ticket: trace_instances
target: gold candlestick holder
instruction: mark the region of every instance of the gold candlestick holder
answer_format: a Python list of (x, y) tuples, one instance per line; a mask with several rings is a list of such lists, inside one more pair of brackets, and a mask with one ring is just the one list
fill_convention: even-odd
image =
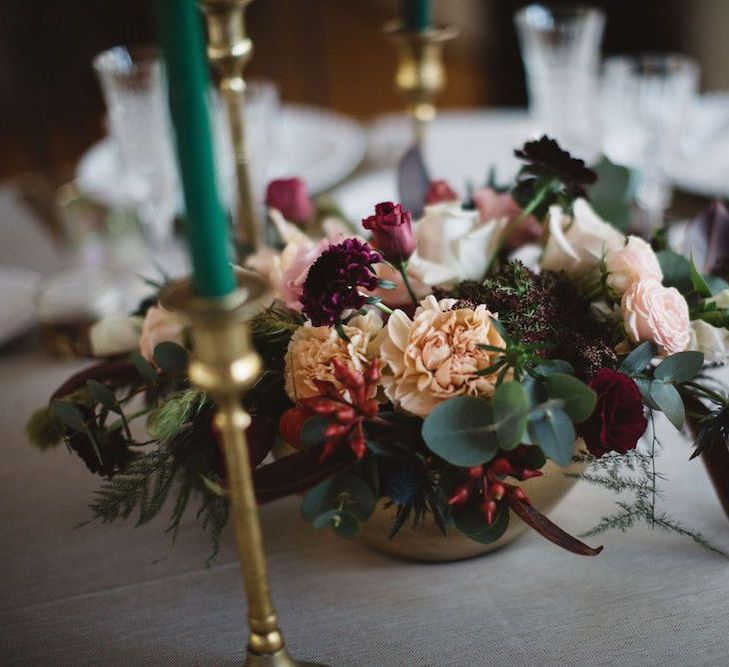
[(270, 595), (265, 554), (245, 434), (250, 418), (242, 406), (242, 396), (260, 373), (261, 362), (252, 345), (248, 322), (267, 296), (268, 288), (264, 281), (249, 272), (240, 272), (238, 290), (221, 299), (204, 299), (194, 296), (189, 281), (180, 281), (172, 284), (163, 291), (160, 298), (166, 308), (182, 313), (189, 319), (192, 328), (193, 350), (189, 367), (189, 376), (192, 384), (209, 395), (218, 404), (214, 425), (222, 441), (228, 476), (229, 499), (248, 605), (249, 634), (245, 664), (249, 667), (291, 667), (302, 664), (316, 667), (315, 663), (296, 662), (287, 651)]
[(206, 18), (208, 37), (207, 53), (209, 62), (218, 75), (217, 87), (225, 106), (235, 158), (237, 206), (235, 234), (240, 251), (244, 253), (253, 252), (259, 248), (261, 243), (261, 230), (251, 186), (249, 157), (246, 138), (245, 103), (246, 83), (243, 75), (245, 67), (253, 54), (253, 43), (246, 33), (245, 10), (253, 0), (202, 0), (201, 6)]
[(443, 62), (443, 50), (445, 43), (455, 38), (459, 31), (449, 26), (442, 26), (420, 31), (410, 31), (405, 29), (400, 22), (388, 22), (383, 29), (385, 35), (394, 42), (398, 50), (399, 61), (395, 79), (396, 87), (406, 102), (408, 111), (412, 117), (415, 142), (422, 148), (427, 126), (436, 116), (435, 99), (445, 86), (446, 74)]

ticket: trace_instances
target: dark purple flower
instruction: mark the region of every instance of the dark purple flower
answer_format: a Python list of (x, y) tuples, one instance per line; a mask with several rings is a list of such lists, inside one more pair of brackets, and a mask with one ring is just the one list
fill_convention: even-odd
[(285, 219), (299, 225), (304, 225), (311, 221), (314, 215), (314, 209), (313, 204), (307, 192), (305, 183), (299, 178), (276, 179), (269, 183), (266, 193), (266, 206), (279, 210)]
[(410, 212), (403, 209), (400, 204), (389, 202), (377, 203), (374, 215), (362, 220), (363, 227), (371, 231), (374, 245), (381, 253), (385, 260), (397, 265), (408, 260), (415, 249), (415, 240), (413, 235)]
[(366, 296), (357, 291), (359, 286), (367, 290), (375, 290), (379, 284), (372, 265), (381, 261), (381, 256), (366, 243), (354, 238), (348, 238), (323, 252), (310, 268), (303, 286), (303, 291), (300, 301), (303, 307), (303, 312), (315, 326), (334, 326), (345, 310), (361, 308), (365, 304)]

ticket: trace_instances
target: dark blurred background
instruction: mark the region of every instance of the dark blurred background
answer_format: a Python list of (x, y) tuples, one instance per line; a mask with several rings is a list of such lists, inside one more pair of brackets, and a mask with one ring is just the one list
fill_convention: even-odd
[[(0, 179), (30, 171), (40, 172), (57, 183), (69, 178), (80, 154), (104, 134), (102, 97), (89, 62), (96, 53), (112, 45), (142, 43), (155, 40), (150, 0), (1, 0), (0, 13)], [(401, 107), (392, 83), (395, 60), (393, 49), (380, 35), (381, 24), (397, 12), (397, 0), (256, 0), (249, 9), (249, 24), (256, 51), (248, 76), (272, 78), (279, 84), (283, 101), (310, 103), (329, 107), (364, 120)], [(440, 103), (445, 107), (500, 106), (524, 105), (527, 98), (512, 17), (517, 8), (529, 3), (512, 0), (436, 0), (438, 19), (459, 26), (462, 36), (448, 48), (449, 86)], [(703, 90), (729, 89), (729, 41), (726, 37), (729, 20), (729, 1), (720, 0), (594, 0), (590, 3), (605, 8), (608, 18), (604, 46), (606, 52), (637, 52), (655, 50), (679, 50), (699, 58), (703, 70)]]

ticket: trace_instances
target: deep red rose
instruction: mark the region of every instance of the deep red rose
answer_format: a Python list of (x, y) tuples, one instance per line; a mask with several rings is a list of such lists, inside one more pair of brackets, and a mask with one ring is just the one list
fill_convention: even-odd
[(425, 205), (431, 205), (446, 202), (458, 201), (459, 199), (458, 195), (450, 186), (446, 180), (436, 180), (430, 182), (425, 198)]
[(389, 202), (377, 203), (374, 215), (362, 220), (363, 227), (371, 231), (373, 244), (383, 257), (387, 261), (397, 265), (408, 260), (415, 249), (415, 241), (413, 233), (410, 212), (403, 209), (400, 204)]
[(612, 451), (624, 454), (635, 448), (639, 439), (647, 429), (647, 422), (639, 389), (633, 380), (623, 373), (606, 368), (601, 368), (588, 384), (597, 394), (597, 404), (592, 414), (585, 422), (577, 425), (577, 432), (584, 439), (590, 453), (598, 458)]
[(298, 178), (272, 180), (267, 187), (265, 203), (268, 207), (278, 209), (285, 219), (299, 225), (305, 225), (311, 221), (314, 215), (314, 206), (308, 194), (304, 181)]

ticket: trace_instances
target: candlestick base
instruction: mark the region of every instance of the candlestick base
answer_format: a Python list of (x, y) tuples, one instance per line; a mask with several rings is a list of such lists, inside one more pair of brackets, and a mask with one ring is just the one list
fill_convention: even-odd
[(395, 79), (396, 87), (407, 104), (408, 111), (412, 117), (416, 142), (422, 146), (427, 125), (436, 117), (435, 99), (445, 86), (446, 76), (443, 61), (443, 48), (445, 43), (455, 38), (459, 31), (449, 26), (439, 26), (420, 31), (406, 30), (399, 21), (385, 23), (383, 33), (398, 47), (399, 61)]
[(320, 663), (295, 661), (289, 654), (287, 650), (284, 648), (274, 654), (264, 655), (255, 654), (249, 651), (244, 664), (247, 667), (328, 667)]
[(226, 462), (231, 518), (235, 531), (248, 605), (249, 636), (245, 665), (283, 667), (307, 664), (296, 662), (287, 652), (270, 596), (265, 554), (252, 477), (246, 434), (250, 419), (242, 404), (242, 396), (258, 377), (261, 369), (260, 359), (252, 344), (249, 321), (267, 300), (268, 285), (253, 272), (241, 270), (237, 275), (239, 288), (224, 297), (215, 299), (195, 297), (188, 281), (175, 282), (164, 289), (160, 297), (163, 307), (186, 315), (191, 323), (193, 346), (188, 372), (192, 384), (209, 395), (217, 405), (213, 425), (220, 438)]

